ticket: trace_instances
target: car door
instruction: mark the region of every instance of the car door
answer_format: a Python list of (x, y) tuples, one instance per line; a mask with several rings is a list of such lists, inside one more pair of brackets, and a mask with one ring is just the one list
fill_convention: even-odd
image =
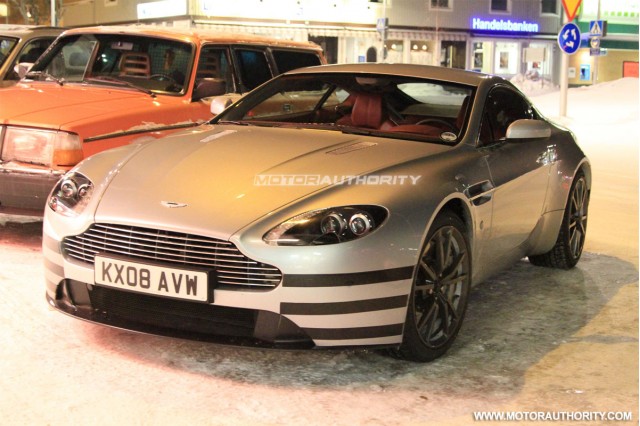
[(537, 114), (530, 104), (522, 95), (507, 87), (497, 87), (490, 92), (485, 103), (479, 140), (480, 150), (484, 154), (488, 164), (494, 189), (493, 200), (492, 229), (489, 237), (491, 257), (497, 264), (501, 258), (507, 263), (525, 255), (527, 240), (541, 218), (545, 201), (550, 169), (549, 152), (552, 146), (547, 138), (519, 140), (506, 140), (506, 132), (510, 124), (519, 119), (537, 119)]

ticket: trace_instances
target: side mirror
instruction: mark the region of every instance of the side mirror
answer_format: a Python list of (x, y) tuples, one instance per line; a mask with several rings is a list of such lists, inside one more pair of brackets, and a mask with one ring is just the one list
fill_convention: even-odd
[(192, 98), (193, 102), (200, 100), (204, 98), (215, 96), (222, 95), (226, 93), (226, 84), (225, 80), (221, 79), (213, 78), (204, 78), (196, 80), (195, 87)]
[(14, 68), (15, 73), (19, 76), (20, 79), (23, 79), (30, 70), (33, 67), (34, 63), (22, 62), (17, 64), (16, 64)]
[(213, 98), (211, 103), (210, 110), (214, 116), (220, 113), (229, 106), (238, 100), (243, 96), (238, 94), (233, 93), (229, 93), (221, 96), (217, 96)]
[(528, 139), (536, 139), (549, 138), (551, 135), (551, 128), (549, 124), (543, 120), (522, 119), (514, 121), (507, 129), (506, 134), (506, 140), (510, 141)]

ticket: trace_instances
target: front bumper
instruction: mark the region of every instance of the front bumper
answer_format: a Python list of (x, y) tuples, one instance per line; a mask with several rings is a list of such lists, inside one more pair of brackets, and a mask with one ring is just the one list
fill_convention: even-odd
[(81, 319), (110, 326), (148, 333), (230, 344), (264, 347), (349, 347), (364, 346), (373, 347), (396, 346), (401, 343), (408, 299), (412, 281), (413, 267), (405, 267), (346, 274), (319, 273), (309, 274), (287, 274), (285, 268), (282, 281), (274, 288), (263, 291), (243, 289), (214, 288), (213, 303), (200, 303), (129, 292), (94, 284), (94, 267), (65, 255), (62, 250), (62, 238), (56, 237), (50, 224), (45, 218), (43, 245), (47, 286), (47, 298), (51, 306), (65, 313)]
[(48, 170), (44, 170), (40, 172), (36, 170), (32, 171), (6, 167), (0, 164), (0, 212), (10, 214), (36, 214), (42, 217), (48, 196), (52, 189), (63, 174), (63, 172), (55, 172)]
[(184, 301), (171, 300), (150, 296), (123, 292), (72, 280), (63, 280), (53, 289), (47, 289), (47, 299), (50, 305), (66, 314), (91, 322), (144, 333), (242, 346), (284, 348), (290, 349), (299, 348), (304, 349), (314, 347), (313, 342), (300, 328), (284, 317), (267, 311), (219, 306), (211, 304), (197, 304)]

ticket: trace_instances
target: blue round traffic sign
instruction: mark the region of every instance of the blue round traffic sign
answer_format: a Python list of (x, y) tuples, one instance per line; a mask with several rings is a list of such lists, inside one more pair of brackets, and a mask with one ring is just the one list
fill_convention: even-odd
[(569, 54), (573, 54), (579, 49), (581, 36), (579, 28), (576, 24), (571, 22), (565, 24), (560, 31), (558, 35), (558, 43), (563, 52)]

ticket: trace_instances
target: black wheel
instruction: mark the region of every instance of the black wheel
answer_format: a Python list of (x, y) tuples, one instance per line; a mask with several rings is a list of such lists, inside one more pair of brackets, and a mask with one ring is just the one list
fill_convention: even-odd
[(589, 192), (584, 174), (580, 171), (574, 179), (565, 209), (563, 220), (555, 245), (549, 252), (539, 255), (535, 255), (529, 256), (530, 262), (537, 266), (541, 266), (568, 269), (573, 268), (577, 263), (581, 256), (585, 242), (588, 214)]
[(395, 354), (405, 359), (422, 362), (431, 361), (444, 354), (453, 343), (463, 322), (469, 296), (471, 261), (463, 223), (454, 213), (444, 212), (437, 217), (428, 233), (416, 270), (406, 318), (403, 342)]

